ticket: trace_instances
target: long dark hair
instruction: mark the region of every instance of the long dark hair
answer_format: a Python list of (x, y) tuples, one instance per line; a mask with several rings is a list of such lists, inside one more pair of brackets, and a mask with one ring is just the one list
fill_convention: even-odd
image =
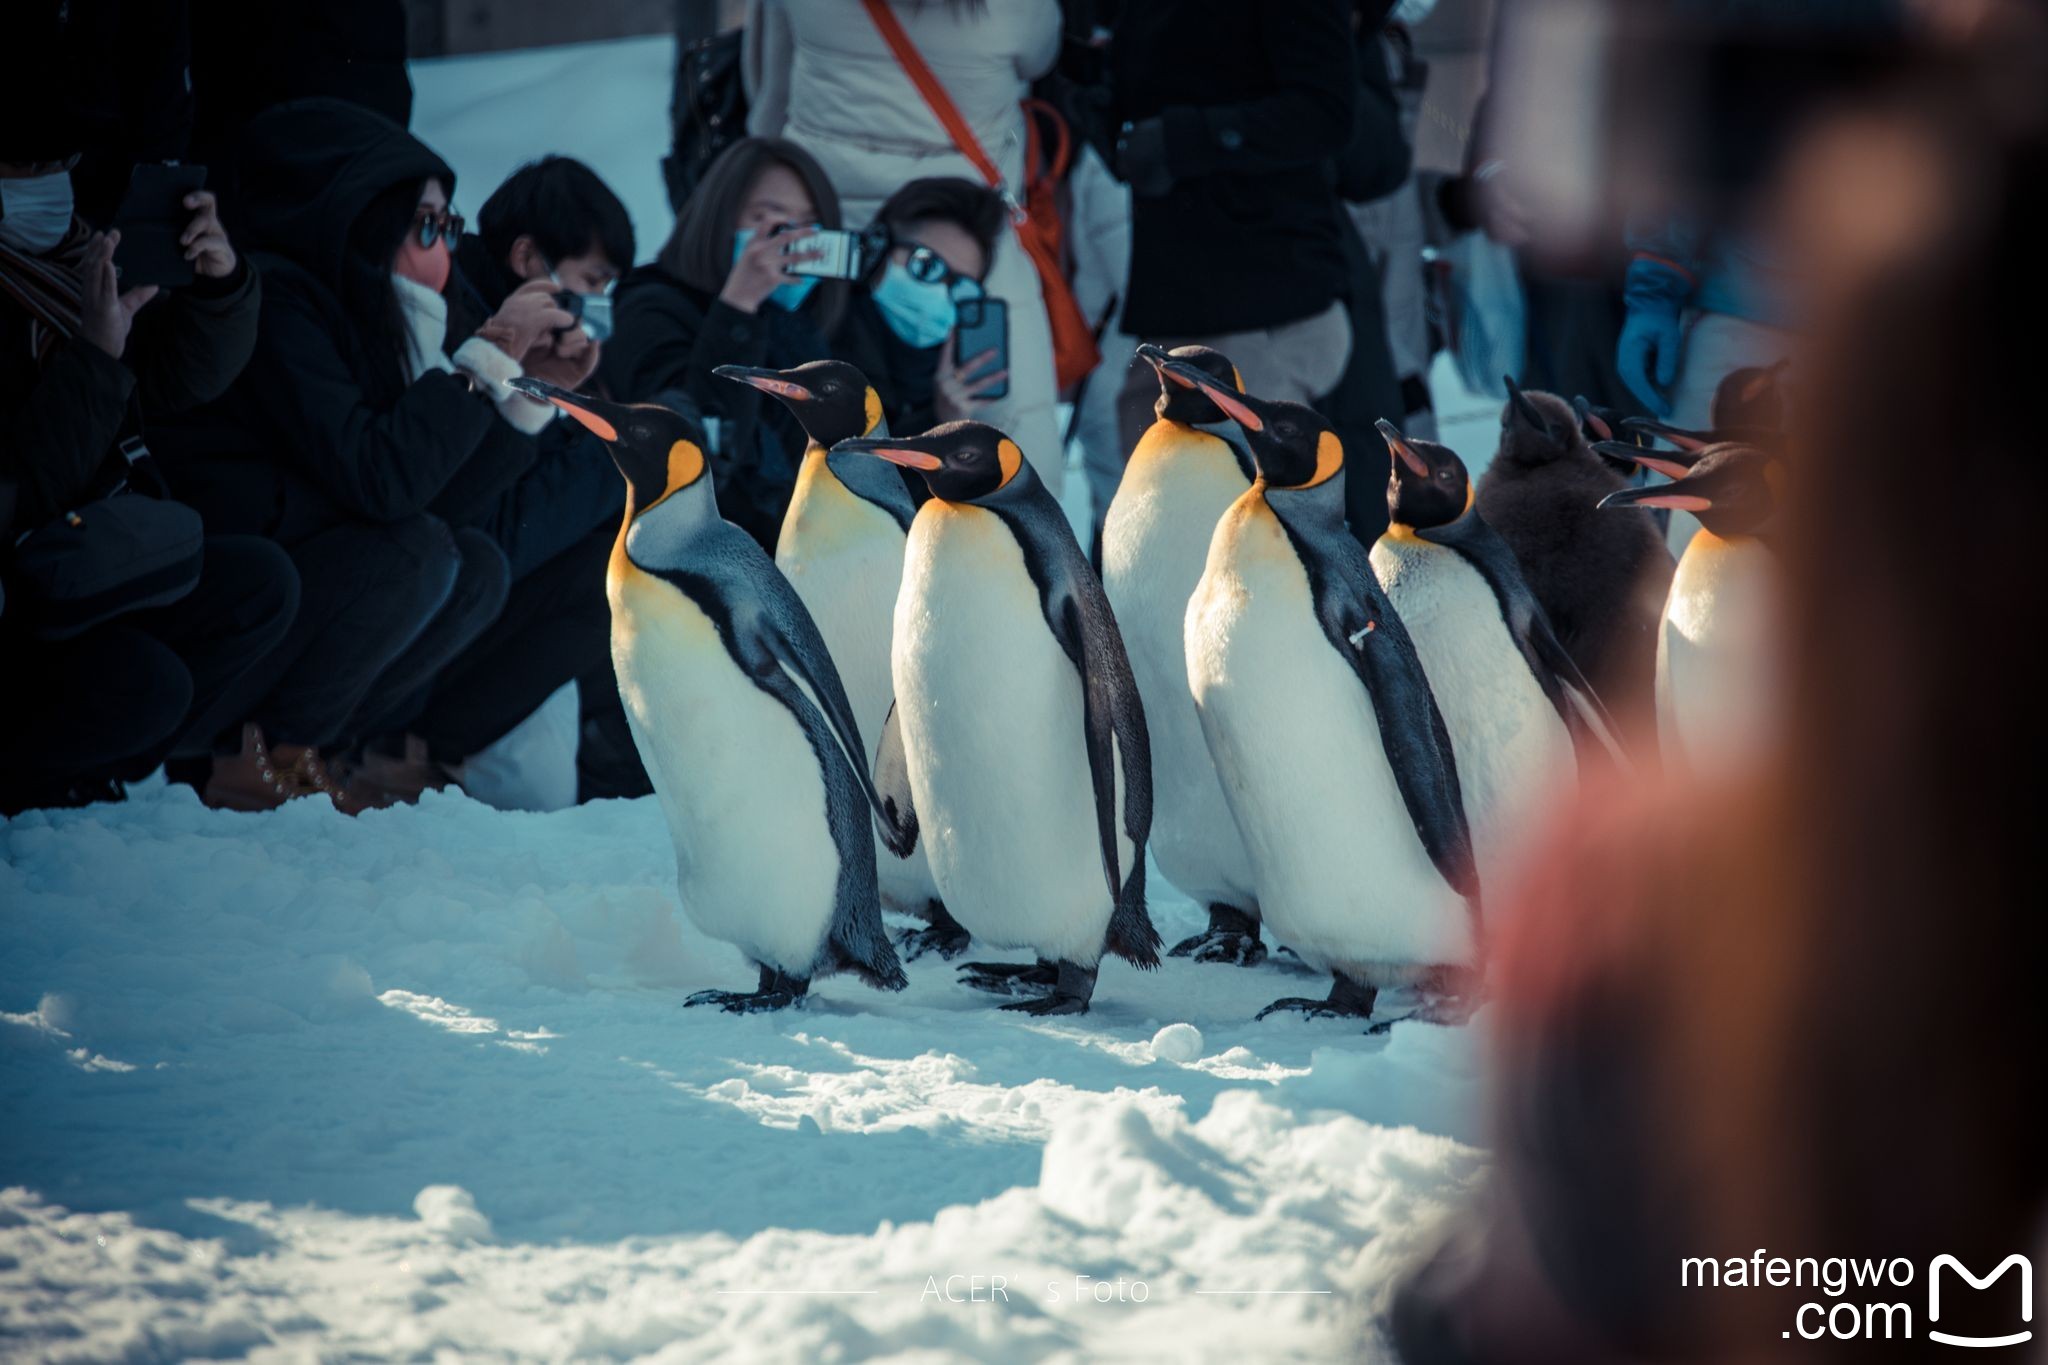
[(371, 199), (349, 228), (338, 285), (340, 300), (371, 367), (368, 395), (380, 406), (394, 402), (408, 380), (404, 371), (405, 326), (392, 280), (392, 261), (413, 222), (425, 181), (412, 180), (393, 185)]
[[(819, 226), (834, 229), (843, 227), (838, 195), (818, 161), (802, 148), (786, 139), (749, 137), (730, 146), (714, 160), (682, 209), (672, 233), (656, 259), (665, 270), (695, 289), (714, 296), (723, 286), (732, 268), (732, 243), (739, 210), (763, 170), (778, 164), (797, 174), (811, 197)], [(831, 333), (844, 309), (847, 290), (845, 281), (822, 280), (802, 306), (822, 333)]]

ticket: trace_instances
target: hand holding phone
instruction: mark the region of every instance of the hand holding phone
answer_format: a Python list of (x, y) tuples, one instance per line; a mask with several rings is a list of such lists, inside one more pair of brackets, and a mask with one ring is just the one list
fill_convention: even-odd
[(977, 296), (957, 301), (957, 320), (952, 340), (952, 354), (965, 358), (961, 369), (974, 397), (984, 400), (1006, 397), (1010, 391), (1007, 374), (1009, 363), (1009, 345), (1006, 302), (998, 298)]
[[(193, 282), (196, 262), (186, 254), (202, 234), (208, 236), (207, 251), (226, 247), (225, 233), (219, 232), (218, 218), (211, 213), (212, 196), (207, 196), (203, 209), (188, 208), (185, 201), (204, 187), (206, 167), (167, 164), (140, 164), (135, 166), (113, 225), (120, 235), (114, 259), (123, 288), (146, 286), (179, 287)], [(204, 216), (213, 232), (188, 234), (198, 216)], [(227, 247), (228, 269), (233, 269), (233, 251)]]

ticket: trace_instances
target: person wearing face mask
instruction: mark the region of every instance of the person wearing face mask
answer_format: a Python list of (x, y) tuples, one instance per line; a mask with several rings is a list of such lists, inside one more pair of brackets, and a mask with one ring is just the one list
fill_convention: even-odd
[[(348, 809), (400, 799), (442, 778), (412, 731), (435, 677), (499, 615), (510, 587), (507, 554), (478, 523), (535, 459), (534, 438), (553, 413), (508, 387), (523, 372), (571, 386), (584, 382), (595, 355), (558, 356), (552, 334), (573, 324), (545, 281), (515, 288), (465, 341), (450, 336), (446, 294), (462, 222), (449, 206), (456, 179), (443, 160), (395, 124), (360, 106), (325, 97), (286, 102), (257, 117), (245, 132), (239, 169), (248, 234), (266, 281), (257, 354), (224, 402), (203, 416), (210, 429), (183, 475), (204, 493), (207, 520), (261, 531), (290, 550), (305, 583), (304, 603), (278, 675), (250, 707), (277, 768)], [(240, 791), (220, 791), (219, 800), (256, 799)]]
[[(21, 64), (0, 87), (0, 529), (2, 546), (52, 526), (73, 525), (90, 539), (99, 521), (92, 504), (125, 488), (129, 496), (169, 493), (148, 444), (161, 417), (219, 394), (246, 361), (256, 340), (258, 278), (219, 224), (212, 195), (196, 191), (183, 202), (191, 218), (180, 236), (195, 279), (180, 288), (122, 287), (114, 261), (120, 234), (96, 232), (74, 213), (69, 171), (77, 158), (80, 121), (70, 113), (59, 61), (64, 34), (35, 32), (33, 13), (27, 50), (50, 53), (47, 63)], [(15, 723), (0, 729), (0, 812), (120, 797), (119, 783), (143, 777), (169, 754), (186, 754), (201, 762), (240, 718), (233, 689), (285, 634), (297, 605), (298, 582), (290, 562), (276, 547), (246, 535), (208, 534), (196, 583), (175, 602), (120, 612), (62, 640), (45, 639), (46, 619), (4, 555), (0, 557), (0, 656), (7, 659)]]
[(827, 339), (845, 306), (847, 283), (789, 272), (789, 266), (818, 258), (804, 244), (811, 228), (840, 228), (839, 198), (815, 159), (796, 145), (778, 139), (745, 138), (726, 150), (709, 166), (655, 260), (631, 272), (618, 287), (615, 333), (604, 349), (600, 376), (616, 400), (678, 402), (706, 419), (709, 461), (721, 513), (772, 551), (805, 443), (804, 432), (787, 410), (751, 388), (712, 375), (719, 364), (788, 368), (828, 355)]
[[(581, 681), (582, 733), (576, 756), (582, 791), (615, 795), (651, 791), (632, 741), (612, 671), (604, 579), (621, 509), (622, 485), (602, 442), (575, 422), (554, 421), (536, 436), (537, 458), (478, 523), (506, 552), (513, 581), (504, 612), (436, 681), (426, 711), (412, 728), (437, 755), (473, 755), (566, 681)], [(636, 257), (635, 234), (626, 208), (591, 168), (571, 158), (549, 155), (517, 169), (479, 208), (476, 231), (461, 237), (451, 294), (450, 346), (459, 345), (518, 288), (544, 281), (571, 300), (576, 325), (550, 335), (559, 357), (595, 356), (612, 331), (613, 288)], [(584, 388), (601, 391), (594, 374)]]
[(1003, 370), (979, 373), (989, 367), (990, 356), (955, 357), (952, 340), (962, 301), (978, 297), (1007, 216), (1000, 198), (983, 184), (949, 176), (910, 181), (884, 202), (875, 220), (888, 249), (855, 285), (844, 320), (833, 339), (834, 355), (856, 365), (878, 390), (890, 431), (912, 435), (942, 422), (979, 417), (989, 401), (983, 391), (1001, 385)]

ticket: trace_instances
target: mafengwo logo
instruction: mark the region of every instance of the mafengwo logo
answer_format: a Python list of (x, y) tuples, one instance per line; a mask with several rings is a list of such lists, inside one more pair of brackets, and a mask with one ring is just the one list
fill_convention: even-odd
[(2021, 1288), (2021, 1321), (2031, 1323), (2033, 1303), (2033, 1270), (2028, 1257), (2016, 1253), (2003, 1260), (1988, 1276), (1978, 1277), (1952, 1255), (1939, 1255), (1931, 1264), (1928, 1275), (1928, 1314), (1930, 1339), (1949, 1345), (1968, 1347), (2000, 1347), (2025, 1343), (2033, 1337), (2030, 1329), (1998, 1337), (1971, 1337), (1944, 1333), (1933, 1326), (1940, 1318), (1942, 1270), (1946, 1268), (1952, 1269), (1974, 1289), (1987, 1289), (2009, 1270), (2018, 1268)]

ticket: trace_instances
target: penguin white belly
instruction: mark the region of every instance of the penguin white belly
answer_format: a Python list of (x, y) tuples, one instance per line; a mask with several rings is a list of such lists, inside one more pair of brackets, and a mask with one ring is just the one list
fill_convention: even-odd
[(753, 684), (727, 652), (711, 619), (681, 591), (614, 558), (610, 587), (614, 668), (632, 732), (672, 831), (682, 907), (704, 934), (734, 944), (754, 960), (806, 978), (813, 972), (835, 908), (839, 855), (828, 820), (819, 760), (793, 713)]
[[(976, 938), (997, 946), (1031, 948), (1043, 957), (1092, 967), (1100, 958), (1112, 906), (1102, 866), (1083, 722), (1082, 690), (1076, 668), (1051, 634), (1016, 539), (996, 515), (977, 508), (929, 503), (912, 525), (896, 615), (893, 671), (910, 785), (931, 867), (950, 912)], [(1129, 871), (1132, 845), (1122, 837), (1121, 775), (1118, 771), (1120, 869)]]
[(1189, 601), (1203, 573), (1215, 524), (1247, 485), (1226, 450), (1211, 459), (1185, 452), (1171, 464), (1146, 462), (1146, 444), (1140, 444), (1104, 520), (1103, 581), (1127, 649), (1145, 712), (1151, 748), (1154, 814), (1147, 845), (1165, 878), (1200, 905), (1222, 903), (1255, 913), (1257, 896), (1249, 858), (1209, 752), (1189, 685), (1185, 641)]
[(1473, 944), (1465, 904), (1438, 873), (1419, 840), (1386, 756), (1371, 699), (1347, 662), (1337, 656), (1317, 621), (1307, 574), (1275, 516), (1255, 494), (1247, 494), (1220, 524), (1203, 579), (1188, 610), (1186, 644), (1190, 680), (1211, 752), (1251, 859), (1264, 919), (1279, 941), (1312, 965), (1376, 986), (1405, 984), (1429, 966), (1470, 962)]
[(1675, 573), (1659, 635), (1656, 680), (1660, 741), (1664, 754), (1697, 770), (1724, 770), (1752, 758), (1772, 742), (1776, 699), (1774, 643), (1777, 571), (1770, 551), (1754, 539), (1726, 540), (1701, 529), (1692, 539)]
[(1495, 591), (1479, 570), (1457, 552), (1392, 529), (1376, 543), (1370, 556), (1376, 573), (1410, 633), (1449, 734), (1484, 891), (1507, 882), (1520, 846), (1551, 801), (1569, 793), (1577, 777), (1571, 734), (1528, 667), (1507, 626)]
[[(904, 531), (888, 513), (849, 492), (829, 471), (814, 473), (807, 469), (778, 539), (776, 560), (818, 626), (841, 677), (861, 738), (870, 770), (894, 693), (890, 658), (894, 612), (902, 576)], [(921, 846), (906, 859), (893, 855), (876, 835), (877, 880), (885, 907), (920, 915), (939, 893)]]

